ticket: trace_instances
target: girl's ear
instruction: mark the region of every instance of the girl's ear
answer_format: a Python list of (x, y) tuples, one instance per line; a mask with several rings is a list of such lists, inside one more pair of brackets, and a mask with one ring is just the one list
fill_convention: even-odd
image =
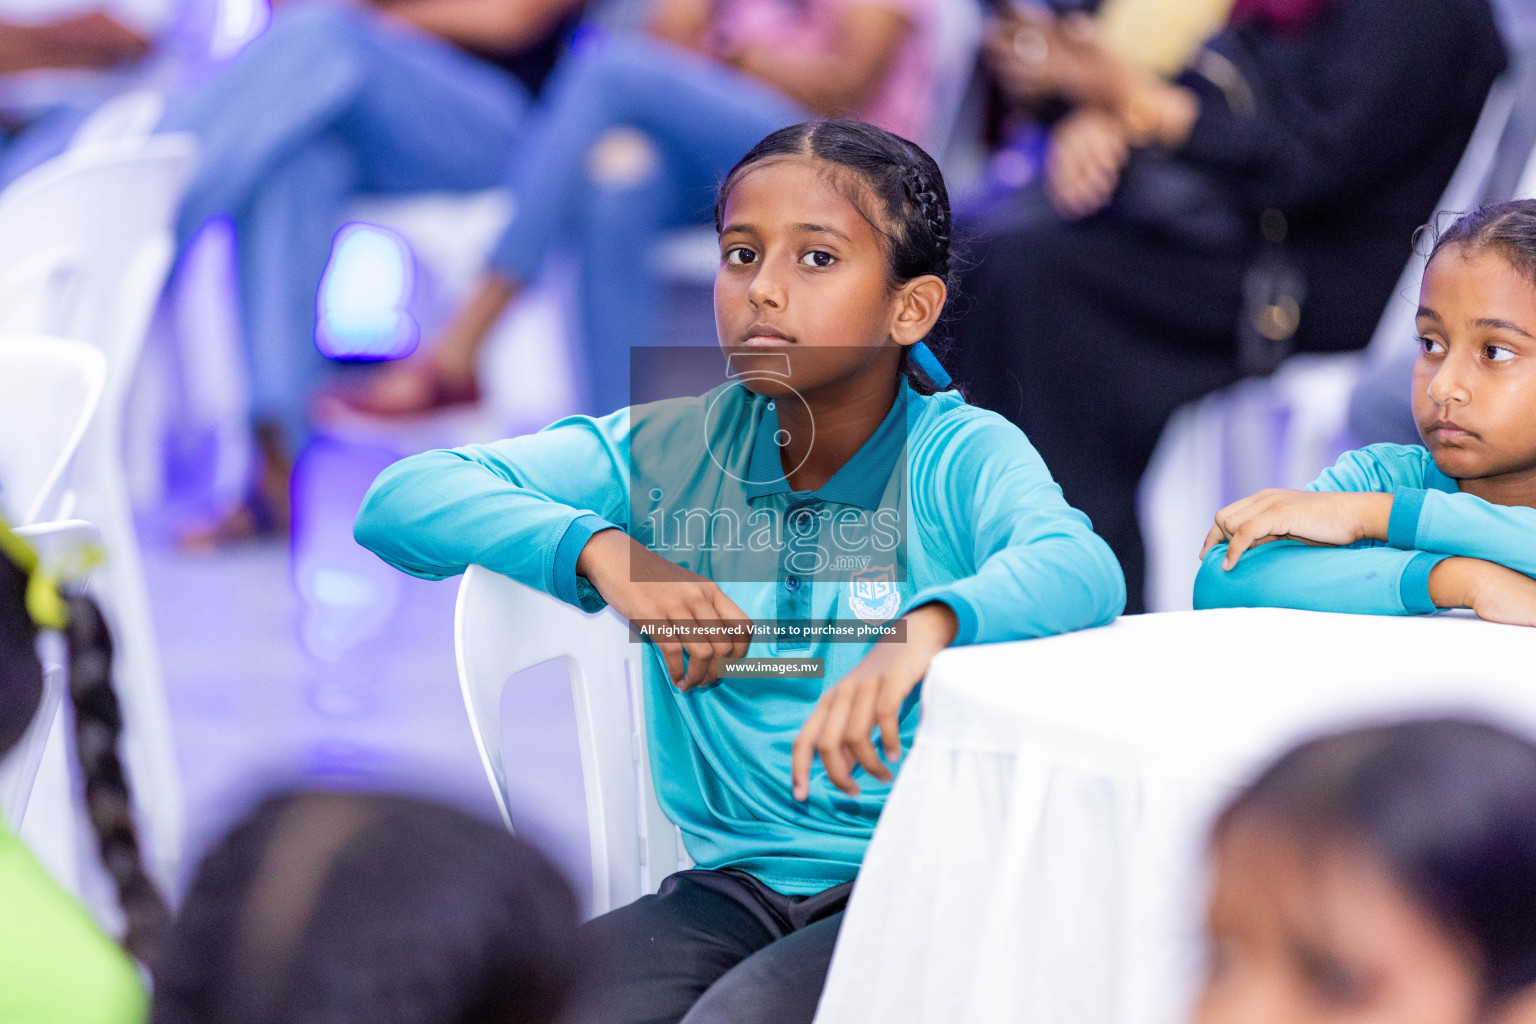
[(898, 293), (891, 333), (893, 339), (900, 345), (911, 345), (923, 340), (932, 330), (942, 313), (947, 296), (947, 287), (942, 279), (934, 275), (926, 275), (914, 279), (903, 285)]

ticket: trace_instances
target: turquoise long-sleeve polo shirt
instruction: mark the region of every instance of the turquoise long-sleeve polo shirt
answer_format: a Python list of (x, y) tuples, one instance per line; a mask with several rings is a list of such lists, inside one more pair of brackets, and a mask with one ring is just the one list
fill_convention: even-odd
[(1228, 545), (1219, 543), (1205, 558), (1195, 584), (1195, 608), (1276, 606), (1322, 611), (1396, 615), (1423, 614), (1437, 610), (1429, 594), (1429, 573), (1446, 557), (1463, 556), (1488, 560), (1536, 578), (1536, 508), (1497, 505), (1460, 491), (1457, 481), (1443, 473), (1423, 446), (1380, 444), (1346, 453), (1306, 489), (1316, 491), (1380, 492), (1393, 495), (1387, 542), (1365, 541), (1346, 547), (1315, 547), (1284, 540), (1248, 550), (1230, 572), (1220, 566)]
[[(357, 540), (400, 569), (422, 578), (443, 579), (477, 563), (591, 611), (602, 607), (602, 597), (574, 568), (585, 542), (599, 530), (618, 527), (670, 560), (714, 581), (754, 622), (865, 623), (889, 621), (930, 600), (948, 604), (960, 622), (956, 643), (1002, 641), (1055, 634), (1107, 623), (1122, 610), (1126, 591), (1119, 565), (1084, 515), (1068, 506), (1037, 453), (1016, 426), (949, 393), (921, 397), (903, 382), (886, 419), (840, 470), (816, 491), (794, 492), (785, 477), (776, 404), (733, 380), (700, 397), (637, 406), (601, 418), (569, 417), (533, 435), (409, 457), (384, 471), (364, 499), (355, 527)], [(646, 716), (657, 797), (700, 867), (739, 867), (789, 895), (814, 892), (853, 879), (890, 787), (860, 771), (857, 798), (836, 790), (816, 763), (807, 803), (792, 799), (790, 771), (791, 744), (824, 691), (858, 663), (871, 643), (780, 633), (754, 639), (747, 657), (822, 658), (826, 668), (821, 678), (729, 677), (706, 689), (677, 691), (653, 645), (645, 664)], [(915, 699), (901, 717), (902, 744), (909, 747), (919, 716)]]

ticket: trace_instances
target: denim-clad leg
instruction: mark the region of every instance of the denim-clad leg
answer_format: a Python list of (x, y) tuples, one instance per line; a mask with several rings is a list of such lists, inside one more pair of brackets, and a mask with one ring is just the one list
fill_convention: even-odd
[[(648, 344), (654, 328), (656, 285), (643, 256), (661, 230), (678, 223), (707, 222), (713, 187), (760, 138), (807, 116), (792, 101), (759, 82), (679, 48), (638, 36), (590, 36), (581, 42), (551, 80), (545, 99), (527, 131), (528, 144), (514, 155), (510, 180), (518, 211), (491, 255), (490, 266), (521, 281), (535, 277), (559, 232), (575, 223), (584, 266), (584, 332), (593, 360), (621, 359), (629, 344)], [(640, 130), (661, 152), (660, 168), (671, 180), (634, 186), (583, 206), (591, 198), (587, 170), (592, 148), (607, 132), (622, 125)], [(658, 200), (666, 205), (647, 210), (645, 203)]]
[(578, 256), (580, 329), (585, 347), (590, 414), (603, 415), (631, 404), (629, 347), (655, 339), (659, 285), (649, 250), (660, 232), (693, 219), (694, 206), (686, 201), (680, 175), (660, 157), (634, 181), (589, 181), (576, 234)]
[(240, 237), (241, 287), (258, 414), (277, 413), (287, 427), (300, 423), (308, 388), (321, 364), (314, 348), (316, 294), (334, 233), (341, 224), (346, 203), (353, 193), (480, 189), (500, 185), (528, 104), (524, 89), (507, 74), (428, 35), (387, 23), (364, 8), (317, 2), (282, 8), (270, 28), (203, 89), (174, 101), (161, 129), (196, 133), (202, 148), (202, 160), (183, 203), (177, 233), (184, 244), (210, 216), (231, 214)]
[(353, 147), (333, 133), (312, 139), (271, 170), (235, 224), (241, 315), (247, 337), (252, 420), (279, 424), (288, 440), (296, 444), (307, 435), (308, 400), (326, 372), (327, 362), (313, 342), (318, 283), (329, 256), (336, 226), (332, 218), (314, 215), (316, 210), (339, 210), (356, 188), (360, 175)]

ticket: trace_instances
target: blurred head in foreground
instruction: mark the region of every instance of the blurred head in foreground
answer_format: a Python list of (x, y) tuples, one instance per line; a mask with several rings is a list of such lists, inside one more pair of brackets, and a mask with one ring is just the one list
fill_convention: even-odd
[(543, 1024), (556, 1021), (583, 971), (577, 936), (577, 902), (569, 885), (542, 855), (504, 830), (447, 807), (399, 796), (303, 792), (268, 799), (204, 858), (176, 923), (153, 996), (154, 1024)]
[(1215, 868), (1209, 912), (1210, 968), (1196, 1014), (1197, 1024), (1310, 1024), (1323, 1021), (1405, 1024), (1528, 1024), (1536, 1019), (1536, 747), (1494, 726), (1441, 719), (1367, 728), (1314, 739), (1286, 753), (1224, 811), (1213, 836)]

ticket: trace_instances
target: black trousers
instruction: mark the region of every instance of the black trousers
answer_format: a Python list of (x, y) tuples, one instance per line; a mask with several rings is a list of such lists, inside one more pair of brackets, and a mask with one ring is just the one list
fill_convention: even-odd
[(595, 919), (585, 926), (597, 959), (573, 1021), (583, 1024), (810, 1024), (816, 1010), (852, 882), (809, 896), (788, 896), (774, 891), (744, 871), (725, 869), (683, 871), (666, 878), (656, 893)]

